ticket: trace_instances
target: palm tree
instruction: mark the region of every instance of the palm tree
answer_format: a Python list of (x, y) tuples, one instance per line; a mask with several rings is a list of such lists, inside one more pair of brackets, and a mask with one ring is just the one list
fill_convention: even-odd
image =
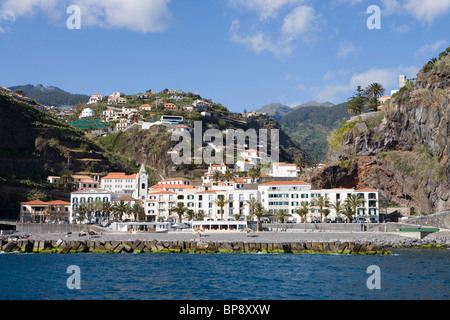
[(178, 202), (175, 207), (174, 207), (170, 210), (173, 211), (178, 214), (179, 219), (180, 224), (182, 222), (182, 218), (185, 213), (190, 209), (183, 205), (185, 204), (181, 202)]
[(304, 168), (305, 168), (307, 164), (305, 160), (301, 156), (299, 159), (298, 157), (295, 161), (296, 166), (299, 168), (300, 173), (302, 173)]
[(107, 218), (107, 220), (110, 220), (110, 215), (112, 211), (112, 206), (110, 202), (104, 202), (102, 205), (102, 209), (105, 214), (106, 214)]
[(343, 208), (343, 202), (342, 204), (341, 200), (337, 199), (336, 200), (335, 202), (330, 204), (330, 207), (334, 209), (336, 213), (336, 219), (340, 218), (339, 217), (340, 212)]
[(268, 212), (264, 207), (261, 201), (257, 200), (256, 201), (256, 197), (246, 201), (248, 206), (249, 206), (249, 217), (255, 216), (257, 221), (257, 230), (259, 233), (260, 229), (260, 220), (262, 215), (264, 215), (268, 214)]
[(65, 169), (60, 172), (60, 176), (61, 182), (66, 190), (72, 181), (72, 172), (70, 171), (71, 170)]
[(258, 200), (254, 197), (249, 200), (247, 200), (245, 201), (247, 206), (249, 207), (249, 215), (252, 216), (254, 215), (254, 213)]
[(298, 214), (304, 223), (305, 230), (306, 232), (306, 220), (307, 214), (308, 214), (310, 210), (308, 202), (303, 202), (301, 207), (296, 208), (295, 210), (296, 214)]
[(131, 208), (130, 212), (133, 214), (134, 218), (137, 221), (146, 219), (145, 218), (145, 210), (142, 205), (140, 201), (136, 201)]
[(228, 204), (232, 202), (233, 201), (227, 200), (225, 199), (224, 195), (219, 195), (215, 201), (214, 202), (215, 204), (221, 208), (221, 219), (223, 219), (224, 209), (224, 207)]
[(235, 177), (233, 173), (232, 171), (231, 173), (231, 171), (227, 169), (225, 173), (224, 175), (223, 173), (223, 180), (227, 181), (228, 184), (228, 186), (231, 181), (234, 181), (234, 177)]
[(199, 210), (196, 215), (195, 214), (197, 220), (199, 221), (203, 221), (206, 216), (204, 210)]
[(329, 208), (325, 208), (323, 211), (323, 215), (325, 216), (325, 220), (326, 224), (328, 222), (328, 218), (327, 218), (328, 216), (331, 212)]
[(76, 220), (80, 222), (84, 221), (86, 219), (86, 215), (88, 212), (88, 207), (86, 203), (80, 203), (76, 209), (74, 209), (74, 213), (77, 215)]
[(118, 220), (122, 220), (124, 214), (128, 212), (129, 204), (124, 201), (125, 200), (121, 200), (115, 203), (114, 204), (112, 210), (114, 214), (116, 219), (118, 218)]
[(216, 172), (215, 170), (212, 177), (213, 183), (214, 181), (217, 186), (220, 181), (223, 181), (223, 173), (221, 171), (216, 170)]
[(360, 195), (356, 194), (352, 194), (344, 201), (346, 201), (346, 205), (350, 206), (352, 210), (352, 215), (355, 216), (356, 216), (357, 209), (364, 201), (364, 200)]
[(342, 214), (347, 217), (347, 223), (349, 223), (350, 222), (353, 215), (353, 211), (352, 208), (349, 203), (345, 202), (343, 207)]
[(323, 221), (323, 211), (324, 207), (328, 207), (330, 206), (330, 202), (329, 202), (328, 198), (322, 197), (324, 196), (319, 196), (319, 198), (317, 200), (313, 201), (313, 205), (317, 207), (319, 207), (320, 213), (321, 218), (320, 219), (322, 223)]
[(190, 209), (186, 212), (186, 216), (187, 215), (189, 220), (192, 221), (194, 220), (196, 215), (195, 214), (194, 210)]
[(275, 218), (276, 222), (276, 230), (278, 233), (278, 222), (284, 219), (286, 215), (285, 214), (283, 210), (279, 210), (272, 216)]
[(259, 178), (261, 174), (260, 171), (255, 168), (252, 168), (248, 170), (248, 176), (252, 179), (252, 183), (253, 183)]
[(241, 219), (242, 215), (243, 214), (236, 213), (238, 214), (234, 214), (234, 217), (235, 221), (239, 221)]
[(382, 84), (378, 83), (371, 83), (370, 85), (366, 87), (365, 91), (368, 96), (371, 96), (377, 98), (381, 97), (384, 94), (385, 90), (385, 89)]

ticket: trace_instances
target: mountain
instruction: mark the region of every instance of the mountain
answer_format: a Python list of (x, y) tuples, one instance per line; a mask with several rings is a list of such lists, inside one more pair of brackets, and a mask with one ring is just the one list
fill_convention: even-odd
[(328, 102), (320, 103), (315, 101), (311, 101), (294, 107), (294, 109), (297, 109), (305, 107), (331, 107), (336, 106), (332, 103)]
[(26, 96), (37, 101), (38, 103), (49, 106), (55, 106), (68, 105), (72, 106), (76, 105), (80, 103), (87, 103), (90, 97), (86, 95), (78, 94), (72, 94), (61, 89), (56, 87), (45, 87), (40, 84), (36, 86), (30, 84), (26, 85), (15, 86), (8, 88), (13, 92), (17, 90), (23, 91), (25, 96)]
[(263, 113), (266, 113), (273, 118), (278, 121), (286, 114), (292, 111), (292, 108), (288, 106), (278, 103), (273, 103), (263, 107), (256, 111)]
[(341, 125), (342, 121), (350, 118), (345, 104), (336, 105), (329, 103), (318, 103), (312, 102), (296, 107), (290, 112), (284, 115), (279, 121), (283, 129), (290, 137), (290, 138), (298, 143), (311, 155), (315, 155), (317, 161), (324, 162), (329, 146), (327, 141), (327, 137), (330, 132)]
[(318, 188), (342, 187), (371, 188), (378, 189), (384, 198), (414, 209), (419, 214), (430, 214), (450, 210), (450, 72), (450, 55), (443, 53), (438, 60), (432, 60), (418, 73), (416, 83), (410, 82), (385, 103), (381, 112), (358, 116), (331, 133), (329, 137), (330, 147), (325, 168), (318, 170), (310, 180)]

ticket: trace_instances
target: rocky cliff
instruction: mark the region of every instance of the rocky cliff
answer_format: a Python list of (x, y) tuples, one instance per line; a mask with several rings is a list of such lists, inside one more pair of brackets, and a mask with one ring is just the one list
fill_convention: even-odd
[(450, 209), (450, 55), (438, 60), (428, 72), (419, 71), (415, 86), (411, 84), (403, 88), (384, 104), (382, 111), (353, 118), (345, 126), (334, 133), (332, 147), (327, 156), (327, 167), (317, 172), (311, 181), (319, 187), (345, 186), (350, 187), (369, 187), (379, 189), (382, 195), (392, 201), (411, 207), (421, 214), (430, 214)]

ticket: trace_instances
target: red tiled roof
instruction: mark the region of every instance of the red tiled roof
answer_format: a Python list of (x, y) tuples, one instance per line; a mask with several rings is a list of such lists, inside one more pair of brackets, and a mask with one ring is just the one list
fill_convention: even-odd
[(124, 172), (111, 172), (106, 176), (101, 179), (136, 179), (137, 175), (137, 174), (126, 175)]
[(261, 184), (259, 185), (308, 185), (310, 184), (302, 181), (272, 181), (274, 182), (269, 182)]

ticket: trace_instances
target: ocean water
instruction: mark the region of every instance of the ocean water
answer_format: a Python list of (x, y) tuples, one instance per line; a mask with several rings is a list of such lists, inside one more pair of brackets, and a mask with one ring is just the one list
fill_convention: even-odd
[[(448, 300), (450, 296), (450, 250), (442, 249), (416, 250), (395, 250), (391, 256), (341, 255), (243, 254), (73, 254), (66, 255), (48, 254), (0, 254), (0, 300), (200, 300), (399, 300)], [(73, 275), (67, 272), (68, 266), (79, 266), (79, 276), (80, 289), (68, 289), (67, 279)], [(367, 284), (369, 277), (378, 276), (379, 288), (369, 289)], [(367, 272), (370, 266), (378, 266), (378, 273)]]

